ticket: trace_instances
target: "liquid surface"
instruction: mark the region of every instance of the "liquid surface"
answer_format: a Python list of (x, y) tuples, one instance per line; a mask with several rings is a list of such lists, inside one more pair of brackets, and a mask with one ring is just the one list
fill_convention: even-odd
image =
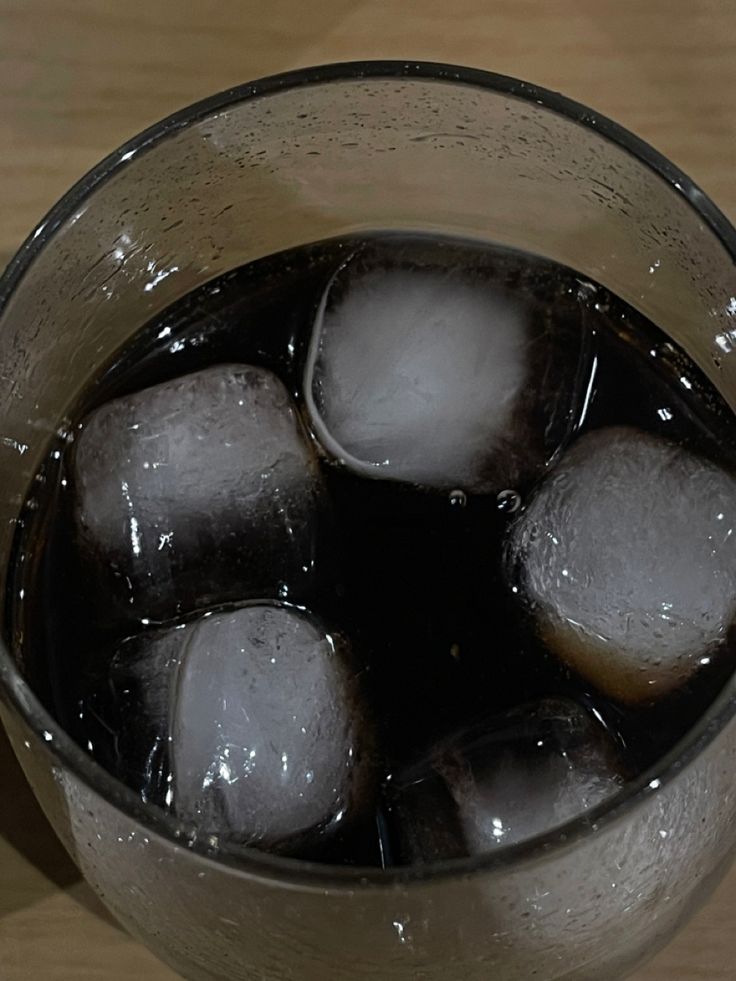
[(701, 715), (733, 669), (732, 527), (736, 527), (733, 417), (701, 373), (657, 328), (605, 289), (550, 261), (478, 243), (379, 234), (313, 244), (232, 271), (180, 300), (141, 332), (84, 394), (66, 440), (53, 448), (27, 503), (16, 546), (9, 626), (18, 661), (47, 706), (84, 748), (149, 802), (232, 839), (300, 857), (361, 865), (424, 862), (478, 852), (543, 833), (609, 799), (677, 742)]

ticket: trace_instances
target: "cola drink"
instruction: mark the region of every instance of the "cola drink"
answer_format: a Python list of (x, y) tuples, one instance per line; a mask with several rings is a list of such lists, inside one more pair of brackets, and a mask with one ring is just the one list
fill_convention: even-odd
[(311, 244), (233, 270), (184, 297), (145, 327), (88, 386), (33, 485), (16, 540), (9, 625), (19, 662), (50, 709), (84, 748), (147, 803), (212, 836), (309, 860), (366, 865), (425, 863), (512, 846), (597, 814), (682, 737), (709, 705), (734, 667), (736, 474), (731, 413), (694, 363), (655, 326), (604, 287), (550, 260), (488, 244), (410, 234), (376, 233)]

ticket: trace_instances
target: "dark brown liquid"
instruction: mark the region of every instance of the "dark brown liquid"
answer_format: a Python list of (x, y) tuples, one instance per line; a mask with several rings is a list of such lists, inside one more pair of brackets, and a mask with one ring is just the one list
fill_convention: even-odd
[[(537, 698), (569, 695), (596, 709), (617, 741), (633, 773), (652, 763), (690, 728), (717, 693), (733, 666), (730, 647), (687, 687), (659, 704), (628, 708), (607, 699), (559, 663), (542, 645), (503, 581), (502, 546), (508, 526), (532, 489), (532, 483), (515, 485), (505, 494), (453, 494), (358, 476), (336, 463), (321, 461), (331, 507), (330, 531), (322, 545), (324, 576), (315, 582), (309, 608), (347, 634), (364, 668), (367, 691), (377, 723), (383, 779), (459, 728), (480, 724), (483, 718)], [(567, 268), (536, 257), (489, 246), (416, 236), (378, 235), (313, 244), (261, 260), (224, 275), (181, 299), (143, 330), (100, 377), (93, 378), (76, 412), (72, 429), (95, 405), (210, 365), (232, 362), (265, 366), (281, 378), (301, 408), (304, 364), (311, 326), (327, 282), (342, 260), (359, 249), (378, 262), (465, 267), (521, 298), (538, 333), (576, 331), (592, 352), (571, 427), (573, 435), (604, 426), (626, 424), (666, 437), (733, 470), (734, 428), (730, 412), (694, 364), (649, 322), (621, 300)], [(66, 729), (103, 764), (155, 804), (165, 807), (166, 739), (143, 724), (129, 725), (136, 712), (136, 692), (108, 677), (110, 653), (131, 630), (111, 627), (88, 580), (73, 532), (65, 446), (54, 447), (34, 486), (17, 539), (11, 589), (10, 627), (17, 656), (37, 692)], [(391, 831), (390, 803), (377, 802), (377, 828), (327, 843), (318, 857), (331, 861), (383, 863), (402, 859)]]

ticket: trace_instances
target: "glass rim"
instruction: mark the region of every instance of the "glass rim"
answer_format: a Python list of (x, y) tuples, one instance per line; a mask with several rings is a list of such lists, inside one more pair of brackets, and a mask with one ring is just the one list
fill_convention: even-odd
[[(0, 645), (0, 698), (17, 714), (67, 770), (114, 808), (177, 847), (185, 847), (205, 859), (228, 867), (245, 876), (280, 881), (306, 889), (349, 891), (359, 885), (392, 887), (509, 870), (557, 856), (592, 835), (600, 835), (672, 781), (705, 750), (736, 713), (736, 686), (732, 677), (694, 727), (664, 757), (610, 799), (561, 826), (521, 843), (500, 846), (482, 855), (411, 866), (384, 869), (327, 865), (268, 854), (245, 844), (215, 841), (192, 825), (142, 801), (138, 795), (107, 772), (72, 739), (34, 695), (3, 641)], [(736, 230), (709, 197), (673, 163), (628, 130), (582, 104), (547, 89), (507, 76), (483, 70), (433, 62), (375, 60), (336, 63), (293, 70), (233, 87), (182, 108), (134, 136), (90, 170), (57, 201), (16, 252), (0, 278), (0, 315), (30, 266), (60, 227), (99, 186), (121, 170), (131, 158), (212, 114), (248, 100), (302, 87), (363, 80), (384, 79), (451, 83), (478, 88), (532, 103), (597, 133), (603, 139), (618, 145), (682, 195), (736, 262)]]

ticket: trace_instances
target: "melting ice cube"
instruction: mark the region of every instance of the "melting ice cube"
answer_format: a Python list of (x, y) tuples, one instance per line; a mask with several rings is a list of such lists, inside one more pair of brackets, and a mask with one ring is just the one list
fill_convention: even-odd
[(175, 810), (205, 830), (274, 848), (289, 848), (294, 841), (336, 832), (364, 812), (371, 799), (371, 737), (355, 676), (344, 641), (326, 632), (315, 620), (298, 610), (276, 606), (254, 605), (232, 612), (202, 618), (186, 631), (170, 711), (172, 785)]
[(84, 560), (115, 618), (165, 620), (225, 601), (267, 597), (300, 598), (307, 591), (314, 561), (320, 486), (316, 465), (286, 389), (270, 371), (246, 366), (220, 365), (109, 402), (86, 418), (74, 448), (72, 469), (76, 500), (76, 520)]
[(510, 573), (531, 610), (542, 638), (561, 658), (608, 695), (628, 703), (655, 699), (678, 687), (719, 653), (736, 612), (736, 479), (712, 463), (673, 443), (624, 427), (591, 432), (580, 439), (541, 486), (513, 528), (508, 546)]
[(554, 332), (532, 301), (487, 276), (466, 272), (458, 262), (432, 268), (372, 263), (358, 256), (338, 269), (325, 291), (316, 317), (305, 376), (305, 399), (315, 434), (328, 454), (359, 474), (451, 490), (498, 492), (537, 472), (567, 439), (573, 422), (581, 365), (587, 350), (580, 318)]
[(553, 830), (616, 794), (623, 784), (623, 769), (616, 742), (590, 712), (569, 699), (546, 699), (479, 724), (436, 746), (427, 760), (398, 776), (395, 809), (406, 856), (411, 861), (425, 861), (486, 852), (502, 845), (516, 844)]

